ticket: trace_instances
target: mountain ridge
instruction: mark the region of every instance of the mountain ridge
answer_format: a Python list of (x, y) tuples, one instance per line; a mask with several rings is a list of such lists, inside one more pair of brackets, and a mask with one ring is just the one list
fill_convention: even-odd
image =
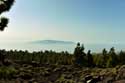
[(32, 43), (41, 44), (75, 44), (75, 42), (70, 41), (58, 40), (35, 40), (37, 41), (33, 41)]

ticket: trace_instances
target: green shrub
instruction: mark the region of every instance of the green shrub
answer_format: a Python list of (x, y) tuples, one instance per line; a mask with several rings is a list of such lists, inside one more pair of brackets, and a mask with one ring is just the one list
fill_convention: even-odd
[(4, 67), (0, 67), (0, 79), (9, 79), (13, 78), (13, 77), (17, 72), (17, 70), (13, 67), (8, 67), (2, 66)]

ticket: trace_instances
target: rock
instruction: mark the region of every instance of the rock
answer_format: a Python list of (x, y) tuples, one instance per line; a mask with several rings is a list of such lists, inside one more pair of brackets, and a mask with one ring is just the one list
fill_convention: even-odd
[(100, 81), (102, 81), (102, 77), (100, 76), (96, 76), (98, 77), (94, 77), (91, 81), (90, 83), (96, 83)]
[(72, 79), (73, 76), (71, 75), (65, 75), (65, 77), (63, 78), (68, 79)]
[(125, 79), (125, 65), (121, 66), (118, 70), (118, 73), (116, 77), (116, 81), (117, 80)]
[(23, 83), (24, 80), (20, 78), (17, 78), (15, 81), (15, 83)]
[(125, 80), (121, 80), (113, 82), (114, 83), (125, 83)]
[(106, 77), (103, 81), (103, 83), (113, 83), (114, 79), (114, 77)]
[(39, 65), (39, 63), (35, 61), (32, 61), (31, 64), (33, 67), (38, 67)]
[(85, 83), (99, 83), (97, 82), (102, 81), (102, 76), (98, 76), (94, 77), (90, 75), (88, 76), (86, 76), (85, 79)]
[(29, 83), (33, 83), (37, 81), (34, 79), (32, 79), (27, 82)]
[(58, 74), (52, 73), (48, 78), (48, 80), (52, 82), (52, 83), (56, 83), (54, 82), (61, 76)]
[(3, 63), (3, 65), (8, 66), (12, 64), (13, 62), (11, 60), (7, 59), (5, 59)]
[(89, 80), (93, 78), (93, 76), (89, 75), (88, 74), (85, 78), (85, 80)]
[(21, 73), (19, 76), (19, 78), (21, 78), (25, 80), (33, 79), (32, 78), (32, 74), (28, 73)]

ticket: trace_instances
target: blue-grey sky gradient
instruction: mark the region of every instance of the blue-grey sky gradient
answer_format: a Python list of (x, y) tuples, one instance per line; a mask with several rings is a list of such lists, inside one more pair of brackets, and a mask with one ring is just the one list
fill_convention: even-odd
[(125, 41), (124, 34), (125, 36), (125, 4), (125, 0), (16, 0), (16, 2), (11, 11), (4, 14), (3, 15), (7, 16), (10, 18), (10, 22), (8, 26), (4, 32), (0, 32), (0, 40), (5, 41), (23, 41), (51, 39), (63, 40), (80, 41), (86, 43), (124, 43)]

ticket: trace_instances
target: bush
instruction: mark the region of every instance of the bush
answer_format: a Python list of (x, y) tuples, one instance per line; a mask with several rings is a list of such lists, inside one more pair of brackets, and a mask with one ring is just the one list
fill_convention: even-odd
[(14, 67), (8, 67), (2, 66), (4, 67), (0, 67), (0, 79), (11, 79), (15, 76), (13, 75), (16, 75), (17, 71)]

